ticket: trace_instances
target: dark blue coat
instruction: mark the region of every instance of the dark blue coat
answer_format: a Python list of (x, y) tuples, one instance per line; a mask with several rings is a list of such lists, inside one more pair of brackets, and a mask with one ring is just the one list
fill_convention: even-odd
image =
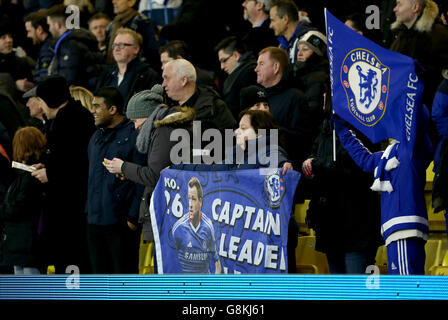
[(99, 74), (103, 68), (104, 56), (99, 52), (97, 40), (92, 33), (82, 28), (81, 29), (69, 30), (58, 39), (54, 45), (54, 57), (49, 70), (49, 74), (58, 74), (65, 77), (69, 85), (75, 85), (82, 86), (92, 91), (95, 90)]
[(54, 56), (54, 52), (51, 47), (51, 44), (53, 40), (51, 35), (49, 35), (42, 43), (40, 48), (39, 51), (39, 55), (36, 61), (35, 71), (34, 76), (34, 82), (37, 82), (48, 75), (48, 69), (52, 60)]
[(432, 120), (436, 127), (438, 135), (439, 142), (436, 148), (434, 156), (434, 170), (436, 170), (440, 162), (440, 151), (443, 140), (448, 134), (448, 79), (444, 79), (439, 87), (437, 92), (434, 98), (432, 107), (431, 116)]
[(131, 121), (125, 118), (122, 122), (113, 128), (100, 128), (93, 134), (88, 147), (89, 163), (88, 193), (86, 209), (88, 223), (96, 225), (110, 225), (129, 222), (137, 224), (139, 213), (140, 198), (137, 193), (142, 193), (143, 188), (137, 189), (135, 183), (128, 180), (122, 180), (107, 171), (103, 164), (104, 158), (110, 159), (119, 158), (125, 161), (129, 161), (140, 164), (144, 164), (146, 160), (146, 155), (138, 153), (135, 147), (136, 139), (138, 132), (135, 130), (134, 125)]

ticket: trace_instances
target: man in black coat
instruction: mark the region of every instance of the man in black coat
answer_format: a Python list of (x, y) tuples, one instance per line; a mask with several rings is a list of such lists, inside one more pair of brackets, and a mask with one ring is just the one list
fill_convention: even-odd
[(143, 39), (140, 35), (131, 29), (124, 28), (117, 31), (116, 35), (113, 41), (113, 57), (116, 63), (114, 68), (102, 74), (97, 85), (97, 89), (107, 86), (113, 86), (118, 88), (124, 99), (126, 106), (130, 98), (137, 92), (150, 88), (156, 84), (161, 83), (162, 79), (160, 75), (152, 68), (147, 63), (140, 61), (141, 49)]
[(25, 58), (17, 57), (13, 49), (14, 42), (14, 38), (12, 24), (7, 16), (0, 16), (0, 73), (6, 73), (10, 74), (13, 80), (17, 83), (21, 79), (32, 79), (32, 70), (31, 66)]
[(285, 129), (285, 140), (286, 150), (290, 159), (295, 162), (295, 166), (303, 162), (305, 155), (309, 154), (314, 140), (317, 134), (317, 128), (313, 128), (312, 113), (309, 109), (306, 97), (299, 89), (294, 88), (291, 84), (292, 72), (287, 53), (282, 49), (274, 47), (268, 47), (261, 51), (257, 62), (257, 66), (255, 70), (257, 74), (257, 83), (264, 87), (268, 97), (269, 109), (272, 114), (279, 125)]
[(256, 72), (255, 74), (256, 61), (251, 52), (245, 52), (243, 45), (236, 37), (231, 36), (224, 39), (216, 46), (215, 51), (217, 51), (222, 71), (228, 74), (228, 75), (223, 84), (222, 89), (223, 98), (236, 120), (238, 116), (241, 110), (240, 103), (240, 90), (248, 86), (256, 84)]
[(73, 85), (82, 86), (90, 90), (94, 90), (98, 76), (104, 62), (104, 58), (98, 49), (98, 44), (94, 35), (89, 31), (83, 28), (67, 29), (66, 21), (68, 16), (63, 5), (57, 5), (48, 10), (47, 22), (49, 26), (49, 30), (54, 40), (54, 57), (48, 70), (48, 75), (60, 75), (67, 79), (68, 85)]
[(196, 86), (196, 72), (194, 66), (188, 61), (184, 59), (177, 59), (167, 63), (164, 68), (162, 76), (163, 80), (162, 85), (167, 95), (174, 103), (174, 105), (186, 106), (195, 109), (196, 113), (196, 120), (201, 121), (201, 129), (204, 130), (211, 128), (221, 129), (232, 128), (237, 124), (225, 102), (221, 99), (216, 91), (208, 87)]
[(60, 75), (46, 77), (35, 87), (35, 96), (40, 98), (41, 106), (50, 122), (47, 132), (47, 154), (43, 164), (36, 164), (37, 170), (31, 174), (46, 185), (46, 194), (44, 214), (44, 238), (49, 261), (49, 265), (54, 264), (57, 273), (66, 273), (66, 266), (73, 265), (78, 267), (81, 273), (86, 273), (90, 270), (86, 241), (86, 223), (85, 208), (87, 192), (88, 164), (87, 147), (92, 134), (95, 130), (94, 120), (92, 114), (78, 102), (71, 98), (67, 81)]
[(279, 43), (275, 35), (273, 30), (269, 28), (270, 24), (269, 12), (271, 7), (271, 0), (258, 0), (254, 1), (244, 1), (242, 5), (244, 9), (244, 19), (249, 21), (251, 23), (251, 27), (244, 36), (242, 40), (247, 50), (252, 51), (254, 55), (258, 55), (259, 52), (266, 47), (271, 46), (278, 46)]

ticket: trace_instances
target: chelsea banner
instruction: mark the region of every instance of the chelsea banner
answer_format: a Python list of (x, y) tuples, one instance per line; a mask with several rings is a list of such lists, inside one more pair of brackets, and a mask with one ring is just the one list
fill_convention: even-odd
[(328, 52), (333, 109), (336, 113), (364, 134), (374, 143), (391, 138), (398, 140), (412, 156), (413, 148), (417, 131), (417, 120), (422, 109), (421, 100), (423, 84), (416, 73), (414, 60), (404, 55), (386, 49), (369, 40), (351, 29), (337, 19), (325, 9)]
[(294, 194), (300, 177), (299, 172), (289, 170), (283, 177), (281, 169), (263, 169), (220, 171), (187, 171), (168, 169), (163, 171), (151, 199), (150, 211), (155, 245), (155, 255), (158, 273), (192, 273), (196, 274), (225, 273), (233, 274), (244, 273), (248, 274), (261, 273), (287, 273), (287, 240), (288, 225), (292, 212)]

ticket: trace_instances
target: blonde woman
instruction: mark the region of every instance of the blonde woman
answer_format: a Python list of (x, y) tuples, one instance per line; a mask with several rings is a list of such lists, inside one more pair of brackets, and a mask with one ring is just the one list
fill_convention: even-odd
[(79, 101), (82, 105), (82, 106), (86, 108), (90, 111), (92, 111), (93, 105), (92, 106), (93, 94), (89, 90), (83, 87), (79, 86), (70, 86), (70, 94), (74, 100)]

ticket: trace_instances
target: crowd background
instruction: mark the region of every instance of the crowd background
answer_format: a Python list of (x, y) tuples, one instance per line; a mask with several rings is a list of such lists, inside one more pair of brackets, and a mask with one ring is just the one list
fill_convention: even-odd
[[(414, 0), (368, 1), (216, 0), (71, 0), (3, 0), (0, 5), (0, 228), (0, 267), (2, 273), (46, 273), (49, 265), (55, 266), (56, 273), (64, 273), (67, 265), (77, 265), (82, 273), (139, 273), (139, 248), (153, 241), (148, 209), (150, 197), (162, 169), (171, 165), (169, 135), (176, 127), (191, 129), (192, 120), (201, 121), (201, 129), (235, 129), (237, 145), (247, 152), (247, 141), (259, 141), (258, 129), (277, 128), (279, 132), (280, 168), (301, 171), (304, 176), (296, 192), (296, 205), (308, 208), (305, 223), (316, 241), (315, 250), (326, 254), (330, 273), (364, 273), (368, 265), (374, 264), (378, 249), (384, 244), (380, 231), (380, 194), (369, 189), (374, 178), (359, 168), (341, 144), (337, 144), (337, 161), (333, 161), (333, 144), (328, 64), (323, 8), (327, 9), (351, 28), (384, 47), (413, 57), (420, 64), (425, 88), (423, 100), (431, 117), (428, 131), (434, 150), (434, 198), (436, 211), (446, 210), (446, 116), (448, 109), (448, 1)], [(298, 236), (308, 235), (300, 227), (301, 220), (292, 212), (289, 227), (288, 253), (290, 274), (296, 272), (296, 249), (301, 246)], [(365, 9), (373, 4), (378, 8), (379, 29), (367, 29), (365, 22), (373, 14)], [(11, 160), (35, 166), (33, 174), (11, 168)], [(373, 145), (358, 133), (360, 139), (372, 152), (384, 150), (385, 144)], [(35, 151), (29, 142), (37, 139), (45, 145), (45, 152)], [(79, 22), (73, 15), (70, 4), (80, 11)], [(31, 133), (20, 142), (19, 136), (26, 128)], [(266, 166), (258, 158), (255, 167)]]

